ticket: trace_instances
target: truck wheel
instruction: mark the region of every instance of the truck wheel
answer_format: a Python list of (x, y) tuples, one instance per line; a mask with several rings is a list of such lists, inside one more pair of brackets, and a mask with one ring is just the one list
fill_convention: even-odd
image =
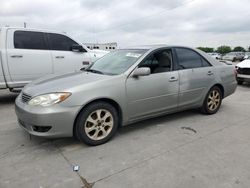
[(243, 81), (241, 80), (237, 80), (237, 84), (240, 85), (244, 84), (243, 83)]
[(82, 110), (77, 119), (76, 124), (75, 131), (75, 135), (77, 139), (83, 142), (88, 145), (94, 146), (102, 144), (106, 142), (112, 138), (115, 134), (117, 130), (119, 122), (118, 118), (118, 114), (116, 110), (113, 106), (108, 103), (104, 102), (95, 102)]
[(222, 99), (222, 93), (219, 87), (215, 86), (211, 88), (207, 94), (205, 99), (203, 103), (203, 106), (201, 108), (201, 112), (205, 114), (212, 114), (216, 113), (219, 109), (221, 105)]

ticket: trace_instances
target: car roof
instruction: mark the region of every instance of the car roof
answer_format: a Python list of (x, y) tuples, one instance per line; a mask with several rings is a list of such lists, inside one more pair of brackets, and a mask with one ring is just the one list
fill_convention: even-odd
[(137, 49), (152, 50), (162, 48), (172, 48), (174, 47), (187, 48), (196, 50), (194, 48), (185, 46), (172, 45), (160, 44), (155, 44), (153, 45), (145, 45), (135, 46), (131, 46), (123, 48), (120, 49)]
[(3, 26), (5, 27), (0, 27), (0, 30), (17, 29), (16, 30), (30, 31), (41, 32), (52, 33), (67, 34), (66, 32), (62, 31), (53, 30), (37, 28), (33, 28), (27, 27), (29, 28), (19, 27), (11, 27)]

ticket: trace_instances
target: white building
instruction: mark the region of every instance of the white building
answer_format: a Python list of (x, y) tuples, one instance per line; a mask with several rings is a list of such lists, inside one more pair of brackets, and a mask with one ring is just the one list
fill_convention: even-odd
[(117, 44), (116, 42), (113, 42), (109, 43), (85, 43), (83, 44), (87, 46), (87, 48), (92, 49), (108, 50), (109, 51), (117, 49)]

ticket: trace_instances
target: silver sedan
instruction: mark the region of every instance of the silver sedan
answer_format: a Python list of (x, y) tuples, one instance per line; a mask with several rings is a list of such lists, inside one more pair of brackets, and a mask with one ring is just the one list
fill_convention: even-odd
[(54, 77), (45, 77), (27, 85), (16, 99), (16, 112), (20, 126), (33, 135), (48, 137), (64, 137), (73, 136), (87, 144), (92, 145), (98, 145), (107, 142), (116, 132), (119, 126), (127, 125), (145, 119), (193, 108), (199, 108), (203, 113), (210, 114), (216, 113), (220, 107), (222, 99), (234, 93), (236, 86), (235, 72), (234, 67), (217, 61), (199, 50), (178, 46), (146, 46), (142, 47), (125, 49), (114, 51), (106, 55), (84, 70), (77, 73), (73, 73)]

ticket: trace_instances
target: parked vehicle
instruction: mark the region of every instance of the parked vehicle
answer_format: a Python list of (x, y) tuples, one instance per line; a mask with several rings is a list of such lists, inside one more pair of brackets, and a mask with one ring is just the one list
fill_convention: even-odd
[(249, 59), (250, 55), (250, 52), (245, 52), (244, 56), (245, 54), (244, 59)]
[(212, 53), (206, 53), (209, 55), (214, 58), (219, 60), (222, 59), (222, 55), (218, 53), (214, 52)]
[(10, 90), (22, 87), (29, 82), (45, 75), (58, 74), (77, 71), (81, 68), (101, 57), (109, 52), (98, 50), (90, 50), (85, 46), (70, 37), (64, 33), (36, 29), (18, 28), (4, 27), (0, 29), (0, 89), (10, 88)]
[(55, 77), (42, 78), (27, 85), (16, 99), (16, 112), (20, 126), (33, 135), (48, 137), (60, 137), (73, 136), (89, 145), (96, 145), (104, 143), (110, 139), (115, 133), (118, 127), (132, 123), (141, 120), (161, 115), (194, 108), (200, 108), (203, 113), (210, 114), (216, 113), (220, 107), (222, 99), (234, 93), (237, 85), (234, 66), (222, 63), (212, 58), (202, 51), (185, 47), (171, 46), (163, 46), (153, 47), (147, 46), (141, 47), (114, 51), (109, 53), (82, 72), (63, 75)]
[(241, 62), (236, 65), (237, 75), (237, 81), (239, 85), (242, 85), (244, 81), (245, 82), (250, 82), (250, 58), (248, 59), (247, 59)]
[(231, 52), (229, 53), (228, 53), (222, 57), (223, 60), (227, 60), (235, 62), (236, 61), (242, 61), (244, 58), (244, 53), (242, 52)]

